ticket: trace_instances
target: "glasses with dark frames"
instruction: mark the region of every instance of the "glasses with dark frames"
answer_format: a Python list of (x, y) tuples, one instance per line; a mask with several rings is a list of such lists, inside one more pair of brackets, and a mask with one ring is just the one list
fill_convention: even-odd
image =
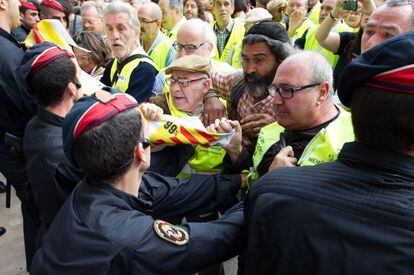
[(273, 84), (268, 87), (268, 91), (271, 96), (275, 96), (276, 92), (277, 93), (284, 99), (289, 99), (293, 97), (294, 93), (309, 88), (314, 87), (321, 84), (322, 83), (313, 83), (315, 84), (311, 84), (303, 86), (296, 87), (278, 86), (274, 84)]

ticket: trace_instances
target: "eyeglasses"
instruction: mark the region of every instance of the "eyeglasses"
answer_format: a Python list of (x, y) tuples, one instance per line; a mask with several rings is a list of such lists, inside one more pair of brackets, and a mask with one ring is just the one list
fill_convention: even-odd
[(201, 80), (208, 79), (204, 77), (195, 79), (181, 78), (176, 79), (172, 77), (166, 79), (166, 84), (169, 86), (173, 86), (171, 85), (177, 84), (181, 87), (186, 87), (190, 85), (190, 83)]
[(150, 140), (147, 138), (144, 139), (144, 140), (140, 142), (142, 144), (143, 148), (144, 149), (148, 148), (150, 145)]
[(159, 20), (159, 19), (152, 20), (150, 21), (146, 19), (142, 18), (138, 18), (138, 21), (139, 19), (140, 23), (147, 24), (153, 23)]
[(78, 80), (76, 80), (73, 82), (75, 86), (78, 90), (81, 89), (82, 85), (81, 84)]
[(294, 93), (308, 88), (314, 87), (321, 84), (322, 83), (313, 83), (315, 84), (304, 85), (306, 86), (292, 87), (280, 87), (276, 85), (273, 84), (268, 87), (268, 91), (271, 96), (275, 96), (276, 93), (279, 93), (280, 97), (284, 99), (289, 99), (293, 97)]
[(188, 54), (194, 53), (195, 50), (199, 48), (203, 45), (207, 43), (206, 42), (200, 43), (202, 44), (196, 45), (188, 44), (184, 45), (177, 42), (174, 42), (172, 45), (174, 49), (178, 52), (180, 52), (184, 47), (185, 52)]

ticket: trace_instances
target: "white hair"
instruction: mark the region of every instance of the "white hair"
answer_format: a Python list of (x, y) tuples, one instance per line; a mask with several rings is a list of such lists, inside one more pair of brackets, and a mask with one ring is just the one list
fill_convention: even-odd
[(139, 33), (140, 29), (140, 23), (139, 23), (135, 9), (130, 5), (126, 3), (122, 2), (111, 2), (106, 5), (103, 10), (103, 16), (105, 16), (109, 14), (118, 13), (127, 13), (129, 16), (129, 24), (132, 29), (137, 33)]
[(193, 18), (184, 22), (180, 27), (178, 31), (179, 32), (180, 32), (185, 28), (189, 28), (198, 30), (202, 33), (204, 34), (204, 38), (206, 42), (207, 42), (213, 46), (212, 48), (211, 55), (213, 56), (215, 53), (217, 39), (216, 35), (214, 31), (208, 23), (198, 18)]

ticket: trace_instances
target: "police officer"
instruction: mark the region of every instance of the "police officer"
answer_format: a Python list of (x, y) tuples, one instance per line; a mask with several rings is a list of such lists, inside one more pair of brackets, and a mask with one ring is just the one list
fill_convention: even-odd
[[(243, 214), (240, 205), (235, 207), (220, 220), (212, 223), (175, 226), (158, 219), (183, 213), (179, 206), (193, 208), (195, 213), (199, 210), (218, 208), (240, 188), (240, 175), (215, 177), (213, 182), (203, 182), (203, 176), (199, 177), (197, 188), (189, 192), (186, 184), (175, 179), (167, 179), (155, 174), (143, 174), (150, 164), (150, 155), (146, 121), (138, 110), (136, 101), (126, 94), (111, 94), (101, 91), (90, 97), (82, 98), (65, 118), (63, 128), (64, 146), (65, 154), (86, 173), (86, 177), (75, 189), (61, 209), (44, 238), (42, 247), (37, 252), (33, 260), (32, 274), (160, 274), (164, 273), (191, 274), (206, 266), (222, 261), (236, 255), (240, 247), (243, 230)], [(203, 200), (193, 199), (194, 192), (201, 191), (206, 194)], [(145, 111), (150, 118), (159, 120), (159, 113)], [(198, 204), (196, 209), (190, 204)], [(65, 248), (61, 247), (62, 243), (66, 243)]]

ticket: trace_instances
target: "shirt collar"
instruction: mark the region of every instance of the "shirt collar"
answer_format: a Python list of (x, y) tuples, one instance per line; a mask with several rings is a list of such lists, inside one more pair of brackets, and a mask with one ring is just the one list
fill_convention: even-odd
[(357, 167), (367, 167), (377, 169), (380, 171), (388, 171), (394, 174), (401, 175), (414, 180), (414, 157), (409, 156), (404, 154), (392, 151), (370, 146), (364, 144), (359, 142), (345, 143), (338, 157), (338, 161)]
[(147, 53), (149, 56), (151, 53), (157, 45), (161, 42), (163, 35), (161, 31), (159, 30), (158, 29), (158, 34), (156, 38), (152, 44), (150, 48)]
[[(234, 24), (234, 19), (230, 19), (230, 20), (225, 29), (223, 32), (226, 31), (230, 33), (232, 31)], [(218, 32), (220, 32), (220, 30), (219, 30), (216, 22), (214, 25), (214, 30)]]

